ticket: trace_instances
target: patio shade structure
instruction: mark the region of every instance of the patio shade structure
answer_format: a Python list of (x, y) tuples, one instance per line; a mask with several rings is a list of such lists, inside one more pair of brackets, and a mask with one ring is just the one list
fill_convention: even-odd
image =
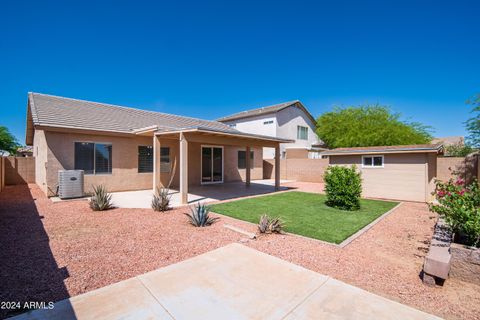
[[(178, 184), (182, 204), (188, 204), (188, 184), (195, 180), (201, 170), (201, 164), (200, 153), (190, 149), (206, 146), (216, 148), (222, 148), (225, 146), (233, 146), (245, 148), (246, 155), (249, 155), (252, 147), (266, 147), (275, 148), (275, 190), (279, 190), (280, 186), (280, 143), (288, 143), (293, 141), (274, 137), (251, 134), (236, 131), (236, 132), (223, 131), (197, 127), (171, 131), (159, 130), (155, 127), (151, 127), (144, 130), (140, 130), (135, 134), (144, 135), (148, 135), (153, 137), (154, 168), (153, 171), (153, 188), (164, 187), (167, 180), (161, 171), (160, 155), (160, 151), (163, 145), (172, 148), (175, 158), (178, 159), (178, 169), (172, 174), (178, 174)], [(250, 157), (246, 156), (245, 159), (246, 164), (245, 169), (245, 185), (250, 187), (251, 179), (251, 172)]]

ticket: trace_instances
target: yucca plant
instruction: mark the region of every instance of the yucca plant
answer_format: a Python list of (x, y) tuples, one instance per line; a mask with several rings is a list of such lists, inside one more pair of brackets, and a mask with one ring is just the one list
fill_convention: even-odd
[(215, 222), (220, 218), (216, 217), (211, 217), (209, 216), (210, 208), (204, 204), (203, 205), (199, 203), (198, 205), (194, 205), (194, 206), (190, 208), (191, 213), (184, 213), (189, 219), (190, 224), (191, 224), (196, 227), (202, 227), (209, 226)]
[(283, 233), (284, 223), (280, 218), (274, 218), (270, 217), (266, 214), (263, 214), (260, 218), (259, 224), (258, 225), (258, 229), (260, 233)]
[(98, 185), (100, 186), (94, 186), (93, 189), (93, 194), (91, 198), (90, 199), (90, 208), (95, 211), (101, 211), (110, 209), (114, 207), (112, 202), (111, 199), (112, 195), (108, 193), (106, 189), (103, 185)]
[(171, 208), (169, 207), (170, 203), (171, 196), (169, 193), (169, 189), (167, 188), (158, 188), (158, 186), (156, 192), (153, 196), (152, 203), (151, 201), (151, 206), (153, 210), (163, 212), (168, 210)]

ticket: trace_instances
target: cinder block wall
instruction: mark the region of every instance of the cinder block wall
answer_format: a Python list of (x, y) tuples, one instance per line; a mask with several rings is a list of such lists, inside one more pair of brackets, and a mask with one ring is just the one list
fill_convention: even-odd
[(5, 163), (4, 167), (5, 171), (5, 185), (14, 185), (31, 183), (35, 183), (35, 161), (33, 157), (8, 157), (4, 159)]
[(0, 157), (0, 192), (3, 191), (3, 190), (5, 186), (5, 159), (4, 157)]
[(447, 181), (452, 178), (454, 179), (458, 176), (453, 173), (458, 172), (460, 177), (470, 182), (474, 177), (478, 177), (479, 172), (478, 160), (478, 156), (475, 155), (464, 158), (462, 157), (437, 157), (437, 179), (444, 181)]
[[(328, 159), (287, 159), (280, 159), (280, 177), (284, 180), (292, 180), (306, 182), (323, 182), (323, 175), (329, 163)], [(274, 179), (274, 160), (267, 159), (263, 161), (264, 166), (263, 170), (264, 174), (264, 179)]]

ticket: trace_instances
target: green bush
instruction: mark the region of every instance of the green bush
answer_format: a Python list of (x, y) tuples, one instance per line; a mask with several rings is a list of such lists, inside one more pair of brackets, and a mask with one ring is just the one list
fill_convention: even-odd
[(469, 185), (465, 186), (465, 181), (458, 179), (455, 182), (451, 179), (445, 183), (437, 180), (434, 194), (439, 204), (430, 204), (430, 210), (439, 214), (445, 221), (455, 234), (456, 241), (468, 245), (479, 246), (480, 240), (480, 190), (478, 182), (475, 181)]
[(344, 210), (348, 210), (351, 211), (360, 209), (360, 200), (362, 188), (361, 185), (361, 176), (360, 172), (357, 172), (355, 164), (351, 168), (342, 166), (329, 166), (326, 171), (324, 176), (325, 190), (327, 198), (326, 203), (329, 206)]

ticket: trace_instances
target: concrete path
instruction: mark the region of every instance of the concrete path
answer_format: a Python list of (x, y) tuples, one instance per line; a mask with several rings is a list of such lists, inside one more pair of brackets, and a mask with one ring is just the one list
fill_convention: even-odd
[(91, 292), (58, 302), (53, 310), (37, 310), (16, 317), (17, 320), (68, 319), (315, 319), (439, 319), (433, 316), (298, 266), (239, 244), (231, 244), (202, 255)]

